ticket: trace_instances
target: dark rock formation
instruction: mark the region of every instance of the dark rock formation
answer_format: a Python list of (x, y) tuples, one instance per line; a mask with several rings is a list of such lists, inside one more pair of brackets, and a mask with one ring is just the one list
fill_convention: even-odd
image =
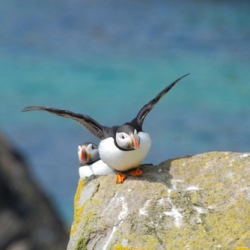
[(66, 249), (68, 241), (68, 234), (50, 202), (41, 190), (37, 184), (31, 177), (28, 171), (27, 166), (21, 154), (8, 143), (1, 133), (0, 135), (0, 249), (13, 250), (59, 250)]
[(126, 249), (162, 250), (167, 249), (218, 249), (229, 250), (250, 248), (250, 154), (223, 152), (213, 152), (197, 155), (168, 160), (156, 166), (146, 165), (141, 168), (145, 172), (141, 178), (128, 177), (123, 184), (115, 185), (115, 176), (112, 175), (86, 179), (80, 179), (75, 198), (75, 216), (71, 231), (71, 235), (67, 250), (93, 249), (97, 250)]

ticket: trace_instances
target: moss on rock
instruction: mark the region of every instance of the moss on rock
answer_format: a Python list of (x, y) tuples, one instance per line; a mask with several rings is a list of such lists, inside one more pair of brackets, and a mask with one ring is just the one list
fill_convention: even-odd
[(75, 198), (75, 213), (68, 250), (79, 249), (100, 249), (160, 249), (230, 249), (228, 250), (250, 248), (250, 154), (223, 152), (213, 152), (168, 160), (158, 165), (142, 165), (143, 176), (138, 178), (129, 176), (122, 185), (115, 185), (115, 175), (97, 177), (79, 181), (78, 187)]

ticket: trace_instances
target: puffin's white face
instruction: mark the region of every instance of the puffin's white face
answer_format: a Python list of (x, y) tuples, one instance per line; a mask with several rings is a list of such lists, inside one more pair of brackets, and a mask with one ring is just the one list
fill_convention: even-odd
[(117, 145), (121, 148), (125, 150), (134, 150), (139, 148), (140, 146), (140, 140), (136, 130), (135, 128), (133, 132), (117, 132), (116, 134), (116, 138), (115, 138)]
[(85, 164), (87, 164), (95, 161), (99, 159), (99, 155), (97, 146), (95, 144), (91, 143), (85, 143), (85, 144), (78, 146), (78, 155), (80, 163)]

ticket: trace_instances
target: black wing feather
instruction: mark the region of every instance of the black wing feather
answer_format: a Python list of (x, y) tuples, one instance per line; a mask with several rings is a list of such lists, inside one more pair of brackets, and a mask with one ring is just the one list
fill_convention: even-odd
[(136, 127), (138, 131), (141, 131), (144, 120), (147, 115), (152, 109), (166, 93), (180, 80), (185, 77), (189, 75), (190, 74), (187, 74), (179, 78), (172, 83), (164, 89), (153, 99), (145, 105), (143, 107), (138, 113), (136, 117), (131, 121), (131, 124)]
[(106, 138), (107, 134), (105, 130), (106, 128), (108, 131), (108, 128), (103, 126), (96, 121), (90, 117), (86, 115), (75, 113), (67, 110), (63, 110), (50, 107), (38, 106), (28, 106), (21, 111), (24, 112), (29, 111), (40, 110), (47, 111), (53, 114), (55, 114), (63, 117), (72, 119), (78, 122), (82, 125), (91, 133), (95, 136), (101, 139), (102, 139)]

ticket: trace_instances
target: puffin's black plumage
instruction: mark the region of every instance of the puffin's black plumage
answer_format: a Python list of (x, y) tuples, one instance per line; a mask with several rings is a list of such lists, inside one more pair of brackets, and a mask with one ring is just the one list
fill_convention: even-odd
[(48, 111), (49, 112), (63, 117), (72, 119), (78, 122), (82, 125), (90, 132), (95, 136), (100, 139), (104, 139), (108, 137), (113, 134), (112, 128), (107, 127), (100, 124), (97, 121), (90, 117), (86, 115), (81, 114), (72, 112), (67, 110), (59, 109), (51, 107), (39, 106), (28, 106), (22, 110), (22, 112), (38, 110)]
[[(114, 135), (119, 126), (108, 127), (102, 125), (92, 118), (86, 115), (81, 114), (72, 112), (67, 110), (52, 108), (54, 107), (36, 106), (28, 106), (22, 110), (22, 112), (38, 110), (43, 110), (63, 117), (70, 118), (78, 122), (82, 125), (91, 133), (95, 136), (100, 139), (104, 139)], [(142, 107), (134, 119), (130, 122), (125, 123), (133, 126), (138, 132), (142, 131), (142, 127), (144, 120), (147, 115), (152, 109), (159, 101), (176, 83), (189, 74), (186, 74), (176, 80), (160, 92), (157, 96)]]
[(142, 127), (144, 120), (147, 115), (152, 109), (167, 92), (179, 81), (183, 78), (189, 75), (190, 74), (187, 74), (179, 78), (172, 83), (160, 92), (155, 98), (150, 101), (145, 105), (144, 105), (138, 113), (136, 117), (129, 123), (136, 128), (138, 132), (141, 131), (142, 131)]
[[(141, 175), (142, 173), (138, 168), (146, 156), (151, 146), (151, 140), (149, 135), (142, 130), (143, 123), (146, 116), (159, 101), (176, 83), (189, 74), (186, 74), (176, 80), (164, 89), (154, 98), (141, 108), (134, 119), (130, 122), (128, 122), (120, 126), (107, 127), (102, 125), (92, 118), (86, 115), (70, 112), (72, 111), (63, 110), (50, 107), (38, 106), (30, 106), (23, 109), (22, 111), (44, 110), (57, 115), (75, 120), (81, 124), (90, 132), (101, 140), (98, 147), (100, 159), (111, 168), (120, 171), (127, 171), (133, 169), (137, 169), (131, 172), (132, 175)], [(124, 178), (123, 174), (119, 174), (117, 178), (117, 183), (123, 182)]]

